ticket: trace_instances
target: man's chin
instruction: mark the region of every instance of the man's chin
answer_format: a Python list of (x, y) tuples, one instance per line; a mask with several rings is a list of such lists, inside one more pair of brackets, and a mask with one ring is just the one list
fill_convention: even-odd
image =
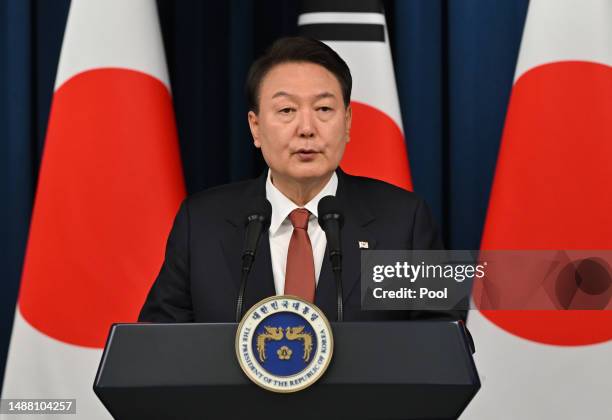
[(331, 176), (335, 169), (308, 168), (301, 168), (300, 170), (292, 171), (289, 175), (289, 177), (297, 182), (304, 183), (310, 183), (320, 181), (324, 181), (328, 180)]

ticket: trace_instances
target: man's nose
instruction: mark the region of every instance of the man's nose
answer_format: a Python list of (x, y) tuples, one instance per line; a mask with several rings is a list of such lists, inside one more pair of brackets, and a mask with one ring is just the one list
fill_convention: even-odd
[(304, 138), (312, 138), (315, 134), (314, 123), (312, 119), (314, 115), (309, 110), (305, 110), (300, 112), (299, 116), (298, 127), (298, 133), (299, 137)]

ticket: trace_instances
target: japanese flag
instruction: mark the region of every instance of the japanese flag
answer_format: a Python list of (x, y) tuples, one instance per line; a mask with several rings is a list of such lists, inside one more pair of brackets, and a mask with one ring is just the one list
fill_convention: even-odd
[[(2, 398), (41, 398), (76, 399), (77, 418), (91, 420), (111, 417), (93, 393), (92, 386), (110, 325), (115, 322), (134, 322), (162, 261), (165, 241), (180, 202), (185, 194), (170, 89), (156, 7), (154, 0), (112, 0), (96, 1), (72, 0), (62, 47), (29, 235), (3, 388)], [(74, 415), (56, 414), (53, 419), (75, 419)], [(1, 418), (17, 419), (21, 416), (12, 414)]]
[[(612, 73), (612, 3), (608, 0), (532, 0), (529, 6), (482, 242), (482, 249), (594, 250), (612, 248)], [(564, 311), (471, 311), (467, 322), (478, 348), (475, 357), (483, 387), (460, 419), (557, 419), (612, 419), (612, 405), (609, 400), (612, 385), (612, 312), (603, 310), (568, 310)]]

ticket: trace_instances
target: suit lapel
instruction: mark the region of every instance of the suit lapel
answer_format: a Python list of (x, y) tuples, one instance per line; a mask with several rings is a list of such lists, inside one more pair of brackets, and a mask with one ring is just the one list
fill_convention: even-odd
[[(266, 172), (263, 175), (249, 183), (245, 189), (244, 196), (244, 205), (228, 213), (226, 220), (227, 233), (221, 237), (221, 246), (225, 257), (225, 261), (237, 293), (240, 287), (242, 254), (246, 229), (245, 222), (250, 202), (259, 195), (265, 196), (265, 190)], [(256, 303), (264, 298), (275, 294), (275, 290), (271, 262), (268, 230), (261, 235), (255, 260), (247, 281), (244, 310), (246, 310)]]
[(274, 283), (271, 259), (269, 237), (267, 229), (261, 236), (255, 260), (248, 279), (245, 300), (245, 310), (246, 310), (265, 298), (276, 294)]
[[(361, 250), (358, 242), (368, 242), (368, 249), (374, 249), (377, 241), (368, 228), (374, 217), (358, 198), (358, 192), (355, 191), (350, 178), (338, 168), (338, 189), (336, 195), (344, 212), (344, 225), (341, 232), (341, 240), (343, 256), (342, 271), (343, 301), (346, 305), (349, 296), (357, 290), (360, 278), (361, 260)], [(316, 293), (315, 304), (323, 310), (329, 318), (333, 320), (337, 318), (336, 287), (329, 257), (329, 249), (326, 249), (325, 258), (323, 262)]]

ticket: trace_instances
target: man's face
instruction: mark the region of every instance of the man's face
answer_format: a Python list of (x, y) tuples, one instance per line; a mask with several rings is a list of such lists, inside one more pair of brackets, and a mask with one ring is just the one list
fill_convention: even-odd
[(277, 65), (270, 70), (262, 81), (259, 91), (259, 113), (249, 112), (248, 119), (255, 146), (261, 149), (264, 158), (272, 172), (273, 180), (280, 178), (290, 182), (306, 183), (327, 178), (338, 166), (343, 155), (345, 146), (348, 141), (351, 121), (351, 110), (345, 108), (340, 85), (335, 76), (321, 65), (305, 62), (290, 62)]

